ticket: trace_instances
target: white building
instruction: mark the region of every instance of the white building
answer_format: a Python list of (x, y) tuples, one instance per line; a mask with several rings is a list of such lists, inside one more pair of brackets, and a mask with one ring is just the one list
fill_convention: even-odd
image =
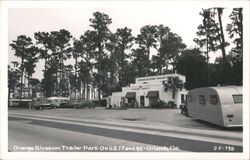
[(121, 105), (121, 101), (125, 101), (125, 103), (131, 103), (135, 102), (133, 106), (134, 107), (149, 107), (152, 102), (159, 99), (167, 103), (172, 100), (177, 106), (179, 109), (180, 104), (184, 103), (184, 102), (186, 98), (187, 92), (185, 89), (186, 88), (178, 89), (175, 93), (173, 97), (173, 93), (172, 89), (166, 89), (166, 88), (165, 84), (169, 83), (169, 80), (179, 77), (178, 78), (183, 84), (187, 81), (186, 80), (185, 76), (178, 74), (167, 74), (169, 75), (164, 75), (145, 77), (136, 78), (135, 84), (131, 84), (130, 86), (122, 88), (122, 92), (113, 92), (109, 100), (110, 105), (115, 108), (116, 107), (120, 107)]

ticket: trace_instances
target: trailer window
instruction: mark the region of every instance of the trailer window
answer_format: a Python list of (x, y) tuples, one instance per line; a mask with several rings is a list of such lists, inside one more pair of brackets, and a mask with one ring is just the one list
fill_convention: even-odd
[(199, 104), (205, 104), (205, 96), (203, 95), (199, 95)]
[(218, 96), (216, 95), (210, 95), (210, 104), (212, 104), (216, 105), (218, 102)]
[(188, 98), (188, 102), (193, 102), (193, 98), (192, 95), (188, 95), (187, 100)]
[(243, 103), (243, 95), (241, 94), (237, 95), (233, 95), (234, 103)]

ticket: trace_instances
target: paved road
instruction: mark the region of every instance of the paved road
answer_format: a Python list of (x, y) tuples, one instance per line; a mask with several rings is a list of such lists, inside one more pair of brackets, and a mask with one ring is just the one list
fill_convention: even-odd
[(193, 129), (187, 130), (186, 128), (169, 126), (170, 127), (163, 130), (161, 126), (155, 126), (143, 124), (131, 123), (128, 126), (123, 123), (113, 123), (101, 120), (97, 120), (93, 121), (84, 119), (53, 116), (30, 115), (25, 114), (9, 113), (9, 151), (61, 151), (65, 152), (70, 151), (75, 151), (79, 152), (88, 151), (117, 151), (121, 152), (146, 151), (152, 151), (171, 152), (180, 151), (203, 152), (242, 152), (242, 136), (240, 132), (224, 131)]
[[(52, 110), (50, 109), (38, 110), (20, 109), (16, 108), (12, 108), (9, 111), (10, 114), (15, 113), (32, 115), (51, 116), (63, 117), (68, 118), (72, 118), (76, 117), (80, 119), (86, 119), (99, 120), (119, 122), (134, 123), (142, 123), (152, 125), (158, 125), (165, 126), (163, 125), (172, 126), (177, 126), (187, 128), (194, 128), (214, 130), (222, 129), (213, 125), (185, 116), (180, 113), (180, 109), (136, 109), (120, 110), (106, 109), (102, 107), (98, 107), (94, 109), (67, 109), (69, 108)], [(235, 130), (232, 132), (243, 132), (239, 131)]]

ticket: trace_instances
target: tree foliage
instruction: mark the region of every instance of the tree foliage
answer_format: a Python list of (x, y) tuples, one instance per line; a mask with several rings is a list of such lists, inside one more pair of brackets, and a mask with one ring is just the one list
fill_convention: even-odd
[[(127, 64), (127, 58), (129, 58), (129, 55), (125, 52), (126, 50), (131, 48), (132, 47), (132, 43), (134, 39), (134, 38), (132, 35), (132, 30), (126, 27), (124, 28), (118, 28), (115, 34), (117, 46), (116, 55), (117, 65), (121, 67), (118, 70), (119, 80), (121, 88), (122, 86), (126, 86), (127, 84), (125, 80), (125, 68)], [(116, 57), (111, 57), (114, 58)]]
[(93, 33), (94, 40), (94, 45), (97, 50), (97, 52), (95, 49), (94, 56), (94, 57), (96, 61), (95, 66), (97, 70), (97, 76), (96, 78), (98, 90), (98, 95), (99, 105), (100, 103), (101, 95), (101, 91), (105, 91), (102, 89), (104, 88), (103, 85), (104, 84), (107, 73), (105, 68), (106, 68), (104, 61), (107, 57), (107, 55), (105, 52), (105, 48), (110, 32), (109, 28), (108, 27), (112, 22), (112, 21), (107, 14), (98, 12), (94, 12), (93, 15), (95, 17), (90, 19), (91, 24), (89, 25), (95, 30), (91, 33)]
[[(81, 98), (87, 99), (90, 98), (90, 92), (97, 88), (98, 92), (98, 99), (105, 96), (109, 95), (114, 91), (121, 91), (124, 86), (134, 83), (135, 78), (140, 77), (173, 73), (177, 72), (186, 76), (186, 88), (191, 89), (208, 85), (214, 85), (242, 84), (243, 42), (243, 21), (242, 8), (234, 8), (229, 18), (232, 22), (225, 27), (231, 40), (232, 40), (230, 53), (226, 53), (226, 47), (230, 44), (225, 41), (222, 17), (224, 8), (212, 8), (208, 9), (203, 9), (200, 13), (203, 19), (201, 23), (198, 27), (197, 36), (194, 40), (200, 48), (187, 49), (181, 37), (176, 33), (172, 32), (168, 26), (162, 25), (148, 25), (142, 26), (138, 35), (133, 36), (131, 28), (126, 27), (118, 28), (113, 34), (109, 28), (112, 23), (112, 19), (107, 14), (99, 12), (94, 12), (93, 17), (89, 19), (91, 30), (86, 31), (77, 39), (72, 36), (70, 32), (64, 29), (48, 32), (40, 31), (33, 34), (36, 41), (35, 46), (31, 38), (24, 35), (19, 35), (10, 45), (13, 50), (15, 50), (15, 55), (21, 59), (20, 64), (13, 62), (15, 69), (8, 67), (10, 92), (20, 89), (24, 86), (23, 78), (28, 77), (30, 85), (37, 90), (42, 89), (45, 96), (69, 96), (73, 90), (76, 96), (78, 91)], [(39, 59), (44, 59), (44, 77), (40, 83), (32, 78), (37, 63)], [(175, 92), (183, 87), (183, 83), (173, 77), (171, 82), (165, 84), (166, 90), (172, 90), (174, 99)], [(209, 53), (214, 52), (218, 57), (214, 63), (209, 63)], [(65, 65), (70, 58), (74, 60), (74, 65)], [(222, 52), (222, 58), (218, 53)], [(206, 58), (202, 52), (207, 56)]]
[(186, 76), (186, 87), (188, 90), (191, 89), (199, 87), (206, 86), (207, 84), (207, 78), (206, 73), (207, 75), (207, 70), (206, 57), (202, 55), (201, 56), (201, 51), (198, 49), (188, 49), (184, 51), (183, 51), (181, 55), (181, 56), (178, 57), (177, 70), (178, 73), (183, 75)]

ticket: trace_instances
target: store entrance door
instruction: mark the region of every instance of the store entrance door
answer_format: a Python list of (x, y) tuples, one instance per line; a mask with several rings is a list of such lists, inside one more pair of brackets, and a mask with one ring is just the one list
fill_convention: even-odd
[(145, 107), (145, 96), (140, 96), (140, 105), (141, 109), (143, 107)]

